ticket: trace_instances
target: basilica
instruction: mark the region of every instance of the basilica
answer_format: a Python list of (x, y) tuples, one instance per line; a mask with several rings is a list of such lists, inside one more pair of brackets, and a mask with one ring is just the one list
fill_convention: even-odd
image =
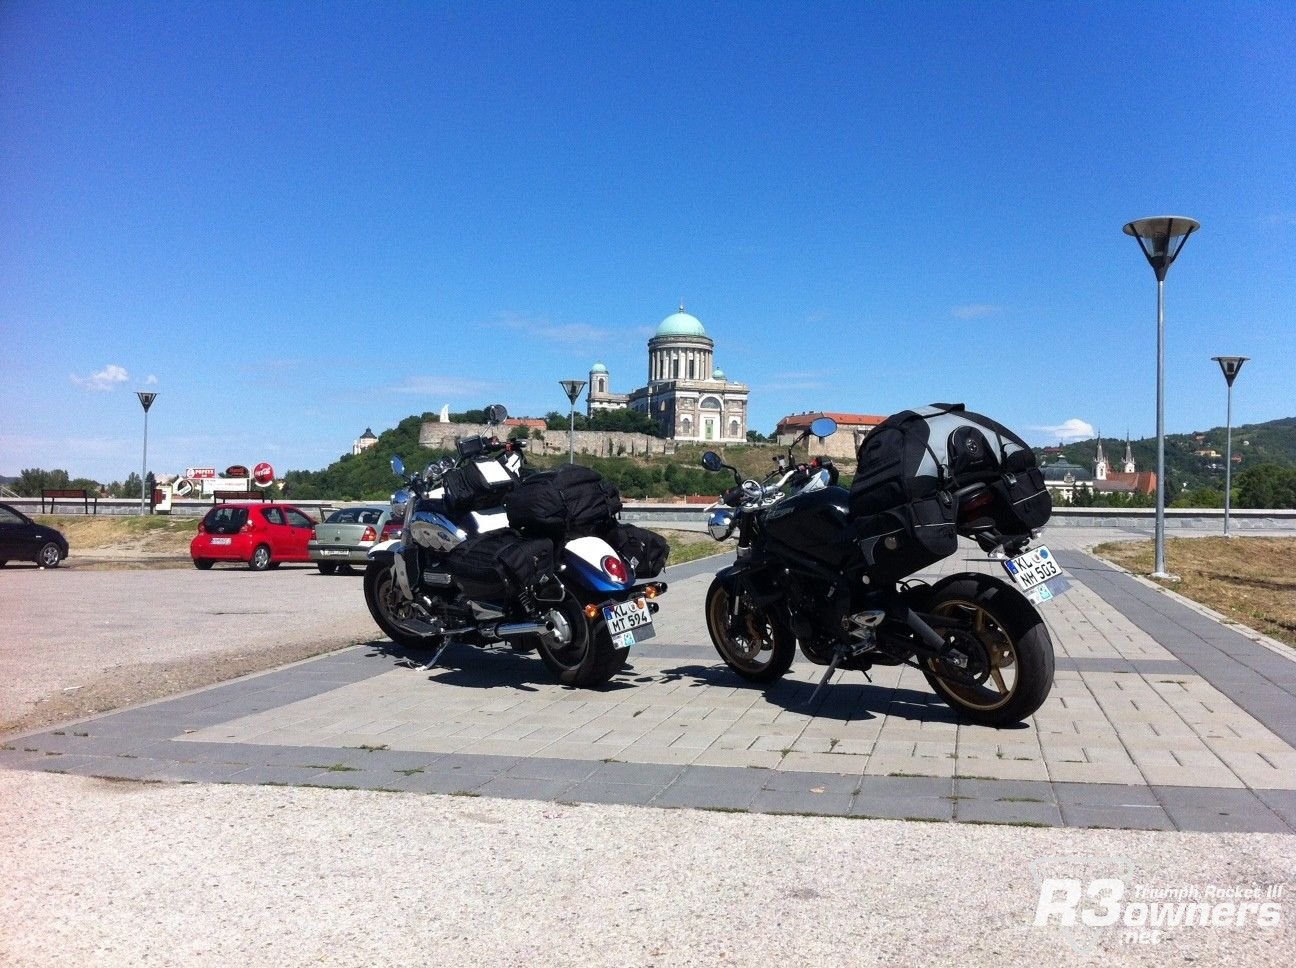
[(684, 311), (682, 304), (677, 312), (664, 319), (648, 342), (648, 364), (647, 385), (623, 395), (611, 392), (611, 376), (605, 364), (598, 362), (590, 369), (586, 401), (588, 417), (600, 410), (628, 408), (647, 415), (657, 424), (663, 437), (681, 442), (746, 443), (749, 388), (745, 385), (728, 381), (724, 372), (713, 364), (714, 343), (698, 319)]

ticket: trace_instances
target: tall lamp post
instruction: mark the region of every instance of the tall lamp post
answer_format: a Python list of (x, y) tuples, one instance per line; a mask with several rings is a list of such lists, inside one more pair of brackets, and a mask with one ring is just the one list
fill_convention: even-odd
[(569, 431), (569, 464), (574, 462), (574, 427), (575, 403), (581, 391), (587, 385), (585, 380), (560, 380), (560, 385), (567, 396), (571, 405)]
[(1132, 221), (1124, 226), (1123, 231), (1137, 240), (1157, 279), (1157, 373), (1156, 396), (1157, 470), (1155, 533), (1155, 564), (1152, 578), (1171, 578), (1166, 570), (1164, 525), (1165, 509), (1164, 382), (1165, 351), (1164, 328), (1164, 278), (1190, 235), (1200, 227), (1200, 223), (1191, 218), (1172, 216), (1157, 216)]
[(148, 413), (157, 395), (156, 392), (137, 391), (137, 395), (144, 411), (144, 431), (143, 458), (141, 476), (141, 498), (140, 515), (146, 514), (147, 474), (147, 443)]
[(1232, 455), (1231, 450), (1231, 388), (1242, 366), (1249, 358), (1238, 356), (1217, 356), (1212, 359), (1219, 363), (1227, 384), (1226, 437), (1226, 481), (1225, 494), (1224, 537), (1230, 538), (1231, 476)]

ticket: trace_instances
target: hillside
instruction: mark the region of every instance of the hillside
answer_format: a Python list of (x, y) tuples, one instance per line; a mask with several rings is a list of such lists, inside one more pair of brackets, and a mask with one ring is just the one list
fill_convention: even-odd
[[(420, 466), (444, 454), (418, 445), (422, 421), (435, 418), (434, 414), (413, 415), (379, 435), (377, 445), (359, 455), (345, 455), (320, 471), (289, 471), (285, 476), (287, 497), (301, 499), (386, 500), (398, 484), (390, 469), (390, 458), (398, 453), (409, 467)], [(728, 484), (726, 477), (708, 474), (699, 467), (704, 445), (681, 445), (673, 456), (598, 458), (577, 454), (577, 462), (594, 467), (619, 486), (625, 496), (664, 498), (673, 495), (716, 494)], [(1167, 435), (1166, 464), (1173, 495), (1209, 487), (1223, 494), (1225, 429), (1221, 427), (1190, 434)], [(1237, 427), (1233, 431), (1233, 451), (1242, 458), (1234, 466), (1234, 482), (1244, 470), (1266, 464), (1296, 470), (1296, 421), (1295, 417)], [(783, 451), (775, 445), (752, 444), (726, 447), (723, 456), (746, 476), (762, 478), (772, 469), (772, 458)], [(1059, 453), (1071, 462), (1092, 469), (1097, 442), (1096, 438), (1064, 445)], [(1156, 468), (1156, 438), (1130, 441), (1135, 462), (1140, 471)], [(1102, 437), (1103, 447), (1110, 464), (1118, 471), (1126, 448), (1124, 439)], [(566, 462), (562, 455), (528, 457), (529, 465), (538, 469)], [(1035, 449), (1040, 461), (1055, 461), (1059, 452), (1055, 449)], [(839, 466), (845, 484), (855, 468), (842, 461)]]
[[(1188, 434), (1167, 434), (1165, 446), (1166, 469), (1172, 493), (1208, 487), (1222, 491), (1225, 474), (1226, 428), (1221, 426)], [(1261, 423), (1235, 426), (1232, 434), (1234, 461), (1233, 477), (1249, 468), (1265, 464), (1286, 468), (1296, 468), (1296, 416)], [(1071, 462), (1092, 470), (1098, 437), (1063, 445), (1060, 454)], [(1138, 470), (1154, 470), (1156, 466), (1156, 438), (1151, 437), (1131, 441), (1130, 446)], [(1101, 442), (1110, 467), (1118, 472), (1125, 452), (1125, 439), (1103, 436)], [(1037, 457), (1043, 462), (1052, 462), (1059, 456), (1056, 448), (1036, 448)]]

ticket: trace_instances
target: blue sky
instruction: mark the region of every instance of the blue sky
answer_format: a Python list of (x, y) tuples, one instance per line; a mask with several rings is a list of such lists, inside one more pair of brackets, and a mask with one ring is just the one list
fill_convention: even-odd
[(559, 383), (602, 359), (622, 393), (646, 382), (648, 336), (682, 300), (716, 341), (716, 363), (751, 388), (751, 425), (767, 433), (784, 413), (815, 409), (884, 413), (937, 400), (961, 400), (1044, 444), (1067, 433), (1148, 436), (1155, 432), (1155, 277), (1121, 225), (1142, 215), (1183, 214), (1203, 223), (1167, 277), (1167, 430), (1180, 433), (1224, 424), (1225, 384), (1211, 355), (1251, 356), (1234, 389), (1234, 424), (1296, 415), (1290, 380), (1296, 366), (1296, 12), (1290, 3), (129, 3), (5, 1), (0, 17), (0, 475), (38, 465), (109, 481), (139, 469), (144, 417), (133, 390), (159, 392), (149, 419), (149, 466), (159, 472), (269, 460), (280, 470), (326, 466), (368, 426), (379, 432), (412, 413), (503, 402), (518, 416), (567, 409)]

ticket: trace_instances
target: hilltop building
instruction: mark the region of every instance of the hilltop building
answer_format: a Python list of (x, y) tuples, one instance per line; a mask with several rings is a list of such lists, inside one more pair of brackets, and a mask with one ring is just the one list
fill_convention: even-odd
[(352, 455), (357, 455), (362, 453), (375, 445), (378, 439), (371, 429), (367, 427), (363, 434), (354, 442), (351, 451)]
[(713, 362), (714, 343), (698, 319), (684, 311), (682, 303), (678, 311), (664, 319), (648, 342), (648, 384), (625, 394), (612, 393), (609, 369), (600, 361), (590, 368), (586, 404), (587, 417), (598, 411), (628, 408), (650, 416), (664, 438), (680, 442), (746, 443), (749, 387), (729, 380)]

